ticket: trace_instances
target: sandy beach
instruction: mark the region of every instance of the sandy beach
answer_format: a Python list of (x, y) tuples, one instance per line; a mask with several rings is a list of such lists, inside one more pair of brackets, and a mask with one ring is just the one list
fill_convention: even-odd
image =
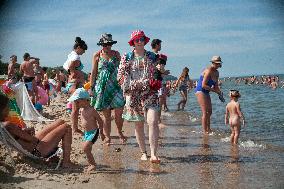
[[(214, 134), (207, 136), (203, 136), (199, 127), (201, 121), (188, 119), (188, 123), (181, 118), (185, 116), (184, 112), (179, 112), (173, 116), (170, 111), (162, 114), (163, 121), (165, 125), (160, 128), (159, 155), (162, 161), (160, 165), (150, 163), (149, 161), (141, 162), (139, 149), (135, 137), (133, 124), (125, 122), (124, 127), (124, 134), (129, 137), (126, 145), (121, 144), (117, 136), (116, 128), (113, 121), (112, 126), (113, 145), (109, 146), (103, 146), (99, 138), (93, 148), (93, 152), (97, 165), (97, 171), (91, 174), (86, 174), (82, 172), (87, 162), (85, 156), (81, 148), (81, 138), (78, 134), (73, 136), (72, 151), (71, 160), (79, 165), (74, 169), (64, 169), (54, 170), (56, 163), (50, 163), (46, 164), (42, 162), (20, 157), (15, 152), (13, 155), (16, 162), (16, 166), (12, 167), (6, 150), (1, 145), (0, 174), (0, 188), (54, 188), (59, 187), (63, 189), (68, 188), (163, 188), (276, 188), (280, 188), (284, 186), (283, 175), (283, 170), (284, 166), (280, 157), (268, 155), (274, 151), (260, 150), (254, 151), (243, 148), (233, 147), (228, 143), (221, 142), (220, 138), (225, 137), (218, 134)], [(50, 107), (45, 107), (44, 111), (49, 118), (61, 118), (70, 123), (70, 114), (66, 113), (65, 108), (65, 102), (67, 97), (62, 97), (53, 101)], [(28, 122), (28, 126), (35, 126), (36, 129), (40, 129), (44, 124)], [(117, 152), (117, 147), (122, 150)], [(147, 149), (149, 152), (149, 145)]]

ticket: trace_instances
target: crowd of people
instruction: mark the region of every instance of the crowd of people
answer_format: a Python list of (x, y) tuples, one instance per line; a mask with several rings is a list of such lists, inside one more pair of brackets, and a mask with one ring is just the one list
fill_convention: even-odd
[(284, 88), (284, 81), (279, 78), (279, 76), (275, 75), (264, 75), (260, 76), (253, 76), (249, 77), (235, 78), (235, 83), (239, 84), (240, 82), (244, 83), (248, 85), (262, 85), (270, 87), (273, 89), (280, 88)]
[[(187, 101), (188, 91), (195, 88), (195, 94), (202, 112), (201, 122), (204, 134), (212, 132), (210, 125), (212, 110), (210, 92), (216, 93), (221, 101), (224, 102), (223, 94), (220, 88), (219, 70), (223, 63), (220, 56), (213, 56), (209, 67), (205, 68), (196, 82), (192, 81), (189, 76), (189, 68), (185, 67), (176, 82), (167, 81), (163, 78), (171, 72), (165, 68), (168, 59), (165, 54), (161, 54), (162, 40), (154, 38), (151, 43), (152, 51), (147, 51), (144, 46), (150, 42), (150, 38), (141, 30), (132, 31), (128, 44), (132, 47), (131, 51), (122, 55), (111, 47), (117, 43), (109, 32), (102, 34), (97, 44), (101, 49), (93, 54), (91, 71), (87, 78), (83, 71), (84, 66), (80, 58), (88, 48), (86, 42), (77, 36), (72, 50), (63, 66), (64, 70), (55, 69), (49, 79), (46, 67), (40, 67), (39, 58), (31, 57), (29, 53), (25, 53), (23, 57), (24, 60), (20, 67), (20, 72), (24, 75), (21, 79), (28, 91), (32, 103), (36, 106), (42, 97), (38, 93), (42, 89), (49, 95), (51, 88), (59, 93), (66, 93), (69, 97), (66, 107), (71, 113), (71, 127), (62, 120), (58, 120), (41, 131), (35, 134), (21, 129), (8, 123), (4, 124), (7, 129), (19, 142), (25, 148), (36, 156), (46, 157), (57, 147), (59, 142), (62, 141), (64, 156), (63, 167), (71, 166), (70, 155), (72, 139), (72, 132), (83, 136), (83, 148), (89, 164), (86, 171), (92, 171), (96, 169), (95, 160), (91, 152), (93, 144), (100, 138), (107, 147), (112, 144), (110, 133), (111, 129), (112, 111), (114, 112), (114, 120), (121, 143), (126, 144), (127, 138), (122, 131), (124, 121), (134, 122), (135, 134), (140, 150), (142, 162), (148, 160), (152, 163), (160, 163), (161, 161), (158, 155), (159, 123), (161, 123), (161, 111), (168, 111), (167, 100), (172, 91), (179, 91), (181, 98), (177, 105), (177, 110), (184, 110)], [(231, 89), (230, 94), (231, 99), (226, 108), (225, 123), (230, 125), (232, 131), (231, 142), (237, 144), (240, 131), (241, 120), (245, 120), (238, 102), (241, 92)], [(244, 81), (251, 84), (264, 83), (278, 87), (279, 77), (265, 77), (253, 78), (237, 79), (236, 82)], [(13, 83), (17, 82), (15, 67), (17, 56), (13, 55), (8, 68), (8, 80)], [(6, 96), (0, 95), (1, 122), (4, 122), (7, 115), (8, 107)], [(144, 127), (146, 122), (149, 127), (149, 133), (150, 155), (147, 151)], [(49, 97), (46, 106), (51, 102)], [(81, 125), (77, 122), (81, 117)]]

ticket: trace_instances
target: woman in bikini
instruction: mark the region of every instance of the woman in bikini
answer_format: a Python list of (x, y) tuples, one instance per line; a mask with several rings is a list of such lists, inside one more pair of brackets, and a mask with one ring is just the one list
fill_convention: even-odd
[(9, 113), (9, 101), (8, 97), (4, 96), (5, 95), (0, 94), (0, 122), (2, 122), (5, 128), (17, 141), (22, 147), (34, 155), (40, 157), (44, 157), (42, 158), (48, 157), (53, 154), (56, 150), (59, 144), (62, 140), (63, 156), (63, 162), (62, 166), (66, 168), (72, 166), (73, 164), (70, 159), (71, 146), (72, 142), (72, 129), (62, 120), (58, 120), (53, 123), (48, 125), (42, 130), (36, 133), (35, 134), (34, 129), (23, 129), (17, 126), (5, 121)]
[(209, 92), (214, 92), (218, 94), (218, 95), (222, 94), (222, 93), (218, 85), (219, 74), (218, 69), (222, 67), (222, 63), (221, 58), (220, 56), (213, 56), (211, 60), (211, 65), (203, 71), (197, 83), (196, 89), (195, 89), (197, 100), (201, 108), (202, 114), (202, 122), (203, 132), (207, 134), (211, 132), (210, 123), (210, 118), (212, 113), (212, 109), (211, 98)]
[(103, 131), (105, 138), (105, 144), (110, 145), (111, 143), (110, 132), (111, 134), (111, 110), (114, 110), (115, 114), (115, 121), (119, 137), (122, 143), (126, 143), (126, 137), (124, 136), (122, 131), (123, 123), (122, 115), (125, 102), (123, 95), (122, 90), (117, 80), (117, 72), (119, 64), (121, 58), (119, 52), (111, 49), (112, 45), (118, 42), (112, 40), (112, 34), (106, 33), (102, 34), (101, 38), (97, 44), (103, 48), (93, 55), (93, 65), (90, 78), (91, 87), (93, 92), (93, 99), (91, 105), (98, 111), (102, 111), (104, 117), (103, 121), (104, 121)]
[[(182, 110), (184, 110), (184, 108), (188, 98), (188, 88), (192, 85), (188, 74), (189, 72), (189, 70), (186, 66), (183, 70), (181, 75), (177, 81), (174, 88), (175, 88), (175, 90), (178, 85), (179, 87), (180, 94), (182, 98), (177, 105), (178, 107), (177, 111)], [(180, 109), (181, 104), (182, 106)]]

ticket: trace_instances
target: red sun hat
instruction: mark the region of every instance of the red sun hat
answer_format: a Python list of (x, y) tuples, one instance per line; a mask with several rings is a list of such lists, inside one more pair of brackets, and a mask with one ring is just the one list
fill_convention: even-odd
[(167, 56), (164, 54), (159, 54), (159, 57), (158, 58), (162, 60), (167, 61)]
[(145, 46), (150, 40), (150, 38), (146, 36), (142, 30), (136, 30), (131, 33), (131, 38), (129, 42), (128, 42), (130, 46), (134, 46), (134, 40), (138, 38), (143, 37), (145, 38)]

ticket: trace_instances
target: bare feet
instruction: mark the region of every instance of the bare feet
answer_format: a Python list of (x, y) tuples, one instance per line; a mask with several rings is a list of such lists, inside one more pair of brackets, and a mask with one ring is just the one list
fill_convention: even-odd
[(106, 137), (105, 142), (104, 140), (103, 145), (109, 146), (113, 143), (111, 143), (111, 139), (110, 139)]
[(86, 173), (90, 173), (96, 171), (96, 165), (90, 165), (83, 171)]
[(127, 139), (128, 138), (124, 136), (123, 133), (119, 133), (119, 137), (121, 142), (121, 144), (126, 144)]
[(70, 162), (63, 162), (62, 164), (62, 168), (78, 168), (78, 165), (74, 163), (73, 164), (70, 160)]
[(161, 161), (157, 156), (153, 156), (150, 158), (150, 162), (153, 163), (160, 164), (161, 162)]
[(143, 161), (147, 161), (148, 160), (147, 155), (146, 153), (142, 153), (141, 160)]

